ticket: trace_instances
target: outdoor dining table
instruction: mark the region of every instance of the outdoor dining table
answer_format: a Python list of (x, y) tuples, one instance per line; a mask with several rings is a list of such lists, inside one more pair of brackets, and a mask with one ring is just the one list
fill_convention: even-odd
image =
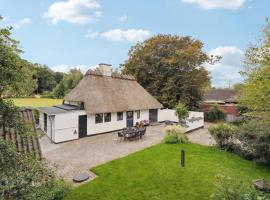
[(136, 138), (139, 137), (141, 138), (144, 133), (145, 129), (145, 126), (144, 128), (140, 128), (132, 127), (130, 128), (124, 129), (122, 132), (123, 137), (126, 139)]

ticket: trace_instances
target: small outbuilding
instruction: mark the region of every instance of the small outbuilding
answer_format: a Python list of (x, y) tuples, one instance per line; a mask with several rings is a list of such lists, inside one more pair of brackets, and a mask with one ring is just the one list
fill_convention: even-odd
[(225, 111), (227, 118), (226, 120), (228, 121), (232, 121), (237, 117), (239, 113), (237, 107), (238, 102), (238, 98), (237, 91), (232, 89), (213, 89), (208, 91), (207, 91), (204, 96), (204, 100), (202, 104), (201, 103), (201, 108), (206, 112), (212, 109), (214, 105), (218, 105)]
[(88, 70), (84, 77), (74, 89), (70, 91), (70, 93), (64, 97), (63, 104), (50, 107), (43, 107), (38, 109), (40, 112), (40, 127), (53, 142), (57, 143), (76, 139), (87, 136), (119, 130), (128, 127), (134, 126), (136, 122), (144, 121), (145, 120), (151, 123), (158, 122), (158, 110), (162, 108), (162, 105), (137, 82), (134, 77), (128, 75), (124, 75), (112, 72), (111, 64), (99, 64), (99, 67), (95, 70)]

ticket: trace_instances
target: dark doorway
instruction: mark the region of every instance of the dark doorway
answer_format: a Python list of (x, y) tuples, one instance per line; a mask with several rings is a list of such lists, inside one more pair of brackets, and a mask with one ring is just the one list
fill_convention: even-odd
[(126, 126), (129, 127), (133, 127), (133, 111), (127, 111), (126, 114)]
[(80, 115), (79, 118), (79, 128), (78, 126), (79, 132), (79, 138), (81, 138), (87, 136), (87, 115)]
[(44, 131), (47, 132), (47, 114), (44, 113)]
[(149, 112), (149, 121), (150, 123), (155, 122), (157, 122), (158, 114), (158, 110), (156, 109), (150, 109)]

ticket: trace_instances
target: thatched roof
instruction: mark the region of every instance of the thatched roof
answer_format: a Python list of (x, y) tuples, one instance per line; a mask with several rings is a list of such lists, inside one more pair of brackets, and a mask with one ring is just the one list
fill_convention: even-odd
[(205, 93), (204, 97), (204, 101), (209, 101), (226, 102), (237, 102), (237, 91), (232, 89), (213, 89)]
[(69, 94), (64, 97), (64, 100), (69, 101), (74, 101), (83, 102), (87, 113), (101, 113), (112, 112), (127, 111), (147, 109), (153, 109), (162, 108), (162, 105), (140, 85), (137, 82), (134, 77), (126, 75), (121, 75), (113, 72), (111, 76), (103, 76), (99, 71), (95, 71), (89, 70), (84, 77), (79, 83)]

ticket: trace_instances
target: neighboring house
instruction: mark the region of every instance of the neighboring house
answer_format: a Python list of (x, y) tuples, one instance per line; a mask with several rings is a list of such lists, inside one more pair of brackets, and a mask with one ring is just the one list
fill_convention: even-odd
[(39, 108), (40, 114), (40, 127), (53, 142), (57, 143), (72, 140), (91, 135), (109, 132), (125, 128), (134, 126), (136, 122), (139, 122), (143, 120), (149, 120), (150, 123), (158, 121), (158, 110), (163, 106), (141, 86), (137, 82), (132, 76), (122, 75), (112, 72), (111, 65), (105, 64), (100, 64), (98, 69), (88, 71), (79, 83), (69, 94), (64, 97), (63, 104), (58, 106), (47, 107)]
[(201, 105), (201, 109), (202, 107), (203, 111), (208, 111), (216, 104), (217, 104), (224, 110), (227, 115), (227, 120), (230, 121), (234, 120), (236, 116), (238, 116), (237, 104), (238, 102), (237, 95), (237, 91), (232, 89), (213, 89), (205, 93), (203, 102)]

